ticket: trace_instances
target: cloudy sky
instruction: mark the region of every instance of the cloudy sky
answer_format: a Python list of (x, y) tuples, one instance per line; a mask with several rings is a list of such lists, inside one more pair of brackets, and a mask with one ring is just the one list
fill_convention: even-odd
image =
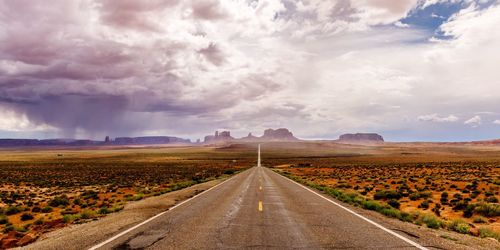
[(50, 0), (0, 0), (0, 138), (37, 138), (68, 137), (101, 139), (105, 136), (172, 135), (195, 139), (219, 129), (229, 129), (238, 137), (251, 132), (259, 136), (265, 128), (288, 127), (300, 138), (335, 138), (344, 132), (377, 132), (394, 141), (455, 141), (500, 138), (500, 2), (495, 0), (180, 0)]

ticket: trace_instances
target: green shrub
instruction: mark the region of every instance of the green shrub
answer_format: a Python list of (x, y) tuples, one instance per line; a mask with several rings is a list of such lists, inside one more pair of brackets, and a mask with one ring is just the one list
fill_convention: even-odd
[(137, 201), (143, 199), (144, 195), (142, 194), (137, 194), (133, 196), (131, 195), (127, 195), (123, 198), (125, 198), (125, 200), (130, 201)]
[(80, 196), (84, 199), (86, 200), (91, 199), (96, 199), (100, 198), (98, 196), (99, 193), (92, 190), (85, 190), (87, 191), (83, 192)]
[(53, 211), (53, 208), (48, 206), (45, 207), (40, 210), (44, 213), (49, 213)]
[(493, 238), (499, 240), (500, 240), (500, 234), (490, 229), (486, 228), (482, 227), (484, 228), (479, 228), (479, 234), (481, 238)]
[(440, 214), (441, 204), (437, 203), (436, 203), (434, 207), (433, 206), (432, 210), (439, 218)]
[(401, 198), (401, 194), (394, 190), (380, 190), (375, 192), (374, 197), (375, 200), (386, 199), (394, 199), (398, 200)]
[(61, 196), (55, 197), (55, 198), (50, 201), (49, 201), (48, 205), (52, 207), (66, 206), (70, 204), (69, 200), (68, 200), (67, 196), (63, 195)]
[(369, 210), (380, 211), (385, 207), (377, 201), (367, 200), (362, 203), (362, 207)]
[(28, 213), (23, 213), (20, 218), (22, 220), (20, 221), (25, 221), (34, 219), (33, 215)]
[(379, 211), (380, 213), (388, 217), (396, 218), (402, 221), (410, 222), (413, 220), (410, 214), (405, 212), (401, 212), (400, 210), (393, 208), (384, 208), (380, 211)]
[(444, 222), (433, 215), (432, 215), (427, 214), (420, 217), (419, 220), (420, 221), (428, 227), (431, 228), (436, 229), (441, 228), (445, 225)]
[(3, 229), (3, 233), (7, 233), (16, 229), (14, 227), (13, 225), (9, 225), (7, 226)]
[(431, 197), (432, 193), (427, 191), (422, 191), (420, 192), (415, 192), (410, 194), (409, 196), (410, 200), (414, 201), (422, 198), (427, 198)]
[(235, 171), (231, 169), (227, 169), (229, 170), (225, 170), (224, 173), (224, 174), (229, 175), (231, 175), (235, 173)]
[(400, 204), (399, 201), (395, 200), (396, 199), (392, 199), (388, 201), (388, 203), (390, 206), (395, 208), (398, 209), (400, 208)]
[(467, 209), (467, 208), (469, 204), (467, 201), (463, 200), (460, 201), (459, 201), (453, 206), (453, 210), (458, 211)]
[(427, 200), (423, 201), (419, 206), (421, 208), (425, 210), (429, 208), (430, 204), (429, 206), (429, 201)]
[(496, 204), (488, 203), (480, 203), (476, 205), (474, 209), (475, 212), (486, 217), (492, 217), (499, 216), (500, 214), (500, 205)]
[(107, 207), (103, 207), (98, 210), (98, 214), (106, 214), (110, 213), (110, 212)]
[(472, 217), (474, 212), (475, 206), (474, 204), (468, 204), (463, 213), (463, 217), (465, 218), (469, 218)]
[(83, 210), (80, 215), (81, 219), (89, 219), (97, 217), (96, 213), (94, 211), (90, 210), (86, 210), (88, 209), (84, 210)]
[(481, 192), (482, 191), (476, 190), (475, 190), (471, 192), (470, 197), (471, 198), (477, 198), (478, 196)]
[(456, 232), (464, 234), (469, 234), (470, 232), (470, 228), (469, 224), (462, 220), (453, 220), (448, 226), (449, 229)]
[(414, 192), (416, 193), (412, 193), (409, 195), (409, 199), (413, 201), (420, 199), (420, 197), (418, 193), (419, 192)]
[(81, 218), (79, 214), (65, 214), (63, 217), (63, 221), (67, 223), (69, 223), (80, 219)]
[(28, 230), (28, 228), (26, 228), (30, 225), (27, 225), (23, 227), (14, 227), (15, 231), (20, 232), (27, 232)]
[(494, 203), (498, 203), (498, 199), (494, 196), (489, 196), (491, 197), (486, 197), (485, 201), (487, 202)]
[(0, 225), (7, 224), (9, 222), (7, 217), (4, 215), (0, 215)]
[(5, 211), (4, 213), (7, 215), (12, 215), (16, 214), (20, 212), (20, 208), (15, 206), (9, 206)]
[(115, 206), (111, 208), (110, 211), (112, 213), (118, 212), (122, 210), (123, 210), (124, 206)]

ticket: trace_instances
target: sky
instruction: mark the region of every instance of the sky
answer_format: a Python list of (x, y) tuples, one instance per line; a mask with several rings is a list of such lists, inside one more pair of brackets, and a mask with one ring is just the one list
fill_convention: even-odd
[(298, 137), (306, 139), (336, 139), (340, 134), (352, 132), (377, 132), (390, 141), (465, 141), (500, 138), (500, 3), (496, 0), (196, 0), (72, 0), (0, 0), (0, 138), (83, 138), (102, 139), (106, 136), (170, 135), (193, 139), (202, 138), (216, 130), (230, 130), (234, 136), (261, 135), (264, 129), (286, 127)]

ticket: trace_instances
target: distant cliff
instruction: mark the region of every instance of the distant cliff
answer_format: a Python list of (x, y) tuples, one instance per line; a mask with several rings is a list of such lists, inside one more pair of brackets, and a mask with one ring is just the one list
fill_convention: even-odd
[(292, 132), (285, 128), (280, 128), (275, 130), (271, 129), (264, 130), (264, 134), (260, 139), (267, 141), (293, 141), (298, 140), (293, 134)]
[(144, 137), (118, 137), (113, 141), (108, 142), (115, 145), (140, 145), (159, 144), (163, 144), (184, 143), (190, 143), (192, 142), (188, 139), (184, 139), (176, 137), (164, 136), (148, 136)]
[(162, 144), (182, 144), (191, 143), (190, 139), (184, 139), (176, 137), (164, 136), (148, 136), (146, 137), (119, 137), (114, 140), (110, 140), (108, 136), (104, 141), (85, 140), (67, 139), (47, 139), (43, 140), (33, 139), (0, 139), (0, 147), (18, 147), (41, 146), (89, 146), (112, 145), (139, 145)]
[(254, 142), (277, 141), (296, 141), (300, 140), (294, 136), (292, 132), (285, 128), (280, 128), (275, 130), (273, 129), (269, 129), (265, 130), (263, 136), (259, 137), (252, 135), (252, 133), (249, 133), (248, 136), (238, 139), (236, 139), (231, 136), (229, 131), (225, 131), (221, 132), (216, 131), (214, 135), (209, 135), (205, 137), (204, 143), (210, 144), (217, 143), (224, 143), (233, 141), (248, 142)]
[(231, 136), (230, 131), (223, 131), (219, 133), (219, 131), (216, 131), (214, 135), (211, 135), (205, 136), (204, 141), (204, 143), (215, 143), (226, 142), (234, 140), (235, 139)]
[(44, 140), (32, 139), (0, 139), (0, 147), (14, 147), (37, 146), (77, 146), (98, 145), (103, 142), (98, 141), (86, 140), (64, 139), (48, 139)]
[(384, 140), (382, 136), (378, 134), (374, 133), (357, 133), (355, 134), (344, 134), (339, 137), (338, 141), (341, 142), (376, 142), (376, 143), (380, 142), (384, 142)]

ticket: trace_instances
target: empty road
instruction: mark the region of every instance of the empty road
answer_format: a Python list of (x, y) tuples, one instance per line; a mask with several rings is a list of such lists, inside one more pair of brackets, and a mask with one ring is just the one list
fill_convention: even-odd
[(311, 191), (296, 183), (264, 167), (254, 167), (239, 174), (215, 187), (126, 233), (97, 245), (94, 249), (263, 249), (364, 249), (368, 248), (391, 249), (425, 249), (413, 241), (378, 226), (342, 208), (323, 196)]

